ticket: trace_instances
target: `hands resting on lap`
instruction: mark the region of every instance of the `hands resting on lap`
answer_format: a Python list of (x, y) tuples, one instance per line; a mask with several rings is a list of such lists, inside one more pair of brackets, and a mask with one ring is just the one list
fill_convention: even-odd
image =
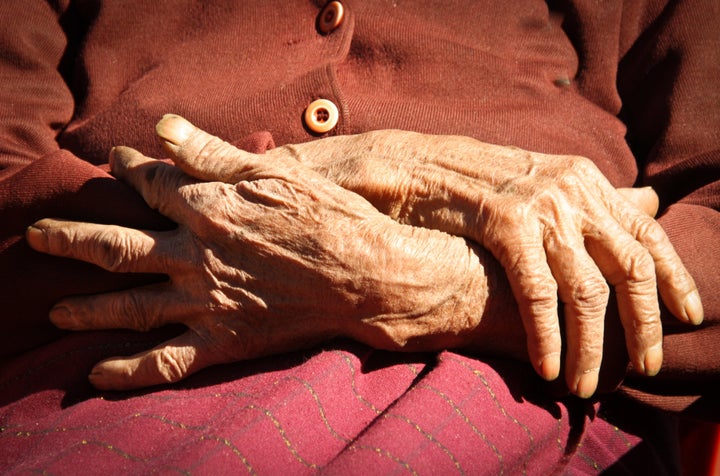
[(115, 148), (110, 159), (114, 174), (133, 185), (150, 205), (179, 224), (175, 231), (158, 232), (46, 219), (37, 223), (27, 232), (30, 243), (38, 250), (88, 261), (111, 271), (168, 273), (170, 282), (115, 293), (64, 299), (50, 313), (51, 321), (65, 329), (129, 328), (143, 330), (179, 321), (190, 328), (186, 333), (152, 351), (126, 359), (112, 359), (97, 366), (89, 378), (99, 388), (126, 388), (175, 381), (207, 365), (234, 361), (305, 347), (335, 335), (346, 335), (380, 348), (439, 348), (470, 343), (469, 335), (478, 333), (488, 293), (488, 284), (479, 258), (463, 239), (437, 231), (401, 225), (374, 209), (365, 199), (336, 185), (289, 158), (272, 161), (257, 160), (248, 178), (235, 184), (196, 181), (172, 166), (146, 157), (130, 148)]
[(658, 372), (662, 361), (662, 334), (657, 289), (669, 310), (681, 320), (697, 324), (704, 318), (697, 289), (660, 226), (651, 218), (658, 201), (652, 190), (615, 190), (587, 158), (546, 155), (482, 143), (466, 137), (433, 136), (401, 131), (379, 131), (280, 147), (261, 155), (248, 154), (208, 134), (178, 116), (167, 116), (157, 126), (176, 167), (119, 146), (111, 152), (111, 171), (140, 191), (149, 205), (178, 223), (177, 230), (162, 232), (44, 219), (28, 228), (27, 239), (37, 251), (84, 260), (113, 271), (166, 273), (169, 282), (122, 292), (64, 299), (51, 310), (50, 319), (65, 329), (129, 328), (143, 330), (171, 323), (184, 323), (188, 332), (146, 353), (99, 362), (90, 375), (92, 383), (102, 389), (123, 389), (176, 381), (206, 366), (305, 347), (340, 334), (379, 348), (421, 350), (462, 347), (518, 357), (526, 353), (539, 375), (550, 380), (560, 373), (561, 340), (558, 298), (563, 302), (566, 339), (565, 376), (570, 391), (586, 398), (595, 392), (602, 355), (603, 329), (610, 284), (615, 289), (628, 352), (635, 369), (650, 376)]

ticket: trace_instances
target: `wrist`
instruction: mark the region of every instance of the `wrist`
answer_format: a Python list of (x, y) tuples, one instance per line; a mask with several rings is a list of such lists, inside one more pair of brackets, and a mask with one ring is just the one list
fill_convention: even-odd
[(488, 280), (481, 257), (463, 239), (440, 232), (394, 224), (393, 229), (386, 236), (388, 246), (379, 246), (380, 251), (370, 269), (372, 286), (367, 291), (367, 298), (381, 305), (365, 307), (373, 311), (355, 317), (349, 327), (349, 336), (375, 347), (393, 350), (434, 350), (467, 346), (483, 327), (481, 323), (489, 296)]

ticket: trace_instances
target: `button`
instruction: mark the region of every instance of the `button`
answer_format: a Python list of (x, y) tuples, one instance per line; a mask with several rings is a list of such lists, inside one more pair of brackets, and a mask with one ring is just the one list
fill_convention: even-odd
[(327, 34), (333, 31), (341, 25), (344, 19), (344, 8), (341, 2), (337, 1), (331, 1), (323, 8), (318, 18), (318, 28), (322, 34)]
[(306, 124), (309, 129), (314, 132), (320, 134), (330, 131), (336, 126), (339, 118), (339, 113), (336, 105), (331, 101), (324, 99), (318, 99), (310, 104), (305, 111), (304, 118)]

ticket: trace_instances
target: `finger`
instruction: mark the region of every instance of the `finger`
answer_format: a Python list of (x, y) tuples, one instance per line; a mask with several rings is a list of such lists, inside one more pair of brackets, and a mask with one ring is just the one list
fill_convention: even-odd
[(177, 166), (189, 175), (204, 181), (220, 181), (234, 184), (255, 174), (258, 166), (262, 167), (262, 161), (256, 155), (243, 151), (220, 139), (198, 128), (182, 117), (168, 113), (156, 124), (156, 133), (164, 140), (163, 145), (173, 157)]
[(612, 214), (625, 230), (631, 234), (650, 254), (654, 262), (658, 288), (663, 301), (672, 314), (684, 322), (695, 324), (700, 324), (704, 318), (703, 306), (694, 280), (681, 261), (665, 232), (659, 223), (633, 207), (628, 207), (625, 202), (608, 198), (611, 194), (605, 193), (603, 200), (608, 206)]
[(207, 357), (212, 354), (207, 348), (207, 344), (195, 333), (189, 331), (160, 345), (151, 350), (128, 357), (116, 357), (105, 360), (97, 364), (92, 370), (89, 376), (90, 382), (97, 388), (101, 390), (126, 390), (176, 382), (185, 378), (191, 374), (217, 362)]
[(516, 238), (519, 234), (510, 233), (505, 239), (501, 236), (498, 242), (504, 244), (503, 249), (497, 244), (489, 246), (490, 251), (496, 256), (506, 271), (523, 323), (527, 336), (528, 352), (532, 363), (538, 374), (547, 380), (554, 380), (560, 373), (561, 340), (557, 309), (557, 285), (550, 270), (541, 240), (534, 237), (519, 243)]
[(654, 262), (658, 288), (663, 301), (672, 314), (683, 321), (697, 325), (703, 322), (704, 316), (703, 308), (697, 287), (692, 277), (685, 267), (660, 224), (653, 220), (640, 214), (633, 213), (632, 223), (630, 229), (635, 238), (650, 254)]
[(546, 238), (546, 251), (550, 265), (558, 285), (558, 293), (564, 306), (566, 341), (565, 373), (567, 385), (571, 392), (583, 398), (589, 398), (596, 391), (603, 354), (604, 322), (609, 295), (609, 289), (604, 277), (585, 249), (585, 244), (579, 235), (565, 233), (559, 229), (553, 229)]
[(132, 148), (119, 146), (112, 149), (110, 156), (110, 164), (113, 174), (128, 183), (140, 193), (148, 205), (178, 223), (191, 223), (198, 213), (199, 204), (205, 197), (196, 193), (196, 189), (188, 186), (197, 184), (197, 180), (190, 177), (174, 166), (145, 156)]
[(659, 208), (659, 197), (651, 187), (643, 187), (641, 188), (618, 188), (617, 191), (622, 195), (635, 207), (644, 213), (651, 217), (655, 217)]
[(49, 219), (43, 219), (30, 226), (26, 232), (26, 237), (31, 247), (35, 250), (53, 255), (76, 259), (91, 263), (113, 272), (133, 272), (162, 273), (182, 265), (183, 261), (176, 254), (178, 247), (170, 245), (172, 232), (142, 231), (118, 226)]
[(626, 344), (631, 362), (639, 372), (649, 375), (655, 375), (660, 369), (662, 362), (662, 329), (656, 283), (654, 262), (646, 249), (637, 242), (614, 221), (609, 217), (603, 220), (598, 220), (595, 232), (586, 235), (586, 245), (589, 252), (608, 281), (615, 289), (619, 314), (625, 333)]
[(49, 318), (60, 329), (74, 330), (127, 329), (142, 331), (160, 327), (169, 323), (178, 323), (194, 313), (202, 311), (201, 306), (195, 306), (183, 295), (177, 291), (168, 282), (123, 291), (85, 296), (66, 298), (58, 302), (50, 311)]

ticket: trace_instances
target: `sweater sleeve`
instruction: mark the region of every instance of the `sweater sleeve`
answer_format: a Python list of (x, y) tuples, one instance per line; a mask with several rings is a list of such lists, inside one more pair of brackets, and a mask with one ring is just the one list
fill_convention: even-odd
[(628, 392), (650, 403), (673, 410), (717, 409), (717, 405), (706, 405), (709, 400), (717, 402), (720, 386), (720, 256), (720, 107), (720, 31), (717, 27), (720, 10), (719, 2), (709, 0), (692, 2), (627, 2), (623, 15), (623, 36), (620, 43), (621, 59), (618, 72), (618, 89), (623, 103), (621, 115), (628, 127), (628, 140), (640, 165), (642, 185), (651, 185), (661, 197), (660, 222), (698, 285), (705, 311), (705, 322), (699, 329), (687, 327), (669, 319), (665, 321), (665, 363), (662, 373), (654, 379), (640, 379), (628, 382)]
[(72, 117), (74, 100), (71, 93), (60, 71), (60, 67), (67, 44), (60, 20), (62, 5), (52, 5), (45, 0), (5, 0), (0, 3), (0, 16), (3, 20), (3, 26), (0, 30), (0, 117), (0, 170), (13, 165), (23, 164), (58, 150), (55, 138)]

